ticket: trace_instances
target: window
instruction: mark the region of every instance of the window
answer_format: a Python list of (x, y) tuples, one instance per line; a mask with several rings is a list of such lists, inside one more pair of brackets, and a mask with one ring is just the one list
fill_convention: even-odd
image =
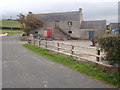
[(72, 31), (68, 31), (68, 33), (72, 33)]
[(68, 22), (68, 25), (71, 26), (72, 24), (72, 22)]
[(35, 33), (38, 33), (38, 31), (35, 31)]
[(58, 22), (60, 21), (56, 21), (54, 22)]
[(59, 21), (55, 21), (55, 26), (58, 26), (59, 25)]

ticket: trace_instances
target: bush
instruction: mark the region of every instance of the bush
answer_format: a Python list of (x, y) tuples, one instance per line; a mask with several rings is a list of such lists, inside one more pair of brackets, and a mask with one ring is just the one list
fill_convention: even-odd
[(106, 55), (102, 58), (107, 61), (111, 64), (114, 65), (115, 64), (120, 65), (119, 63), (120, 61), (120, 36), (105, 36), (101, 38), (100, 38), (98, 42), (99, 45), (101, 49), (102, 52), (103, 50), (105, 54)]

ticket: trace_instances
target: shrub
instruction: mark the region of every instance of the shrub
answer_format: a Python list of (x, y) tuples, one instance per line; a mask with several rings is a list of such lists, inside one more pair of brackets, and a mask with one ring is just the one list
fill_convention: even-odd
[(114, 65), (115, 64), (120, 65), (119, 63), (120, 61), (120, 35), (118, 36), (105, 36), (99, 39), (98, 43), (101, 49), (101, 52), (102, 50), (105, 54), (106, 55), (102, 58), (107, 61), (111, 64)]

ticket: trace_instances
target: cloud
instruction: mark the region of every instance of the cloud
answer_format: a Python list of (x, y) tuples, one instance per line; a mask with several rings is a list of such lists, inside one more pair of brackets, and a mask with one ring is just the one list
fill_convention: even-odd
[[(117, 12), (118, 4), (118, 0), (90, 0), (90, 2), (87, 1), (89, 0), (48, 0), (50, 1), (46, 0), (30, 0), (32, 1), (24, 0), (2, 0), (1, 3), (0, 8), (2, 8), (2, 12), (0, 12), (1, 15), (2, 13), (3, 18), (10, 18), (8, 17), (13, 16), (13, 18), (17, 18), (15, 17), (20, 13), (26, 14), (30, 11), (32, 11), (34, 13), (46, 13), (59, 12), (74, 11), (78, 11), (79, 8), (83, 8), (84, 19), (87, 20), (103, 19), (107, 19), (108, 22), (111, 22), (117, 20), (117, 17), (118, 13), (117, 15), (118, 10)], [(113, 17), (113, 19), (109, 18), (107, 17)]]

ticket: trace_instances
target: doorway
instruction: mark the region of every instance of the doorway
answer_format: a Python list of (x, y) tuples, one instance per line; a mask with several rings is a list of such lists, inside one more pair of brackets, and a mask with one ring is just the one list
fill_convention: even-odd
[(94, 39), (94, 31), (90, 31), (88, 32), (89, 34), (89, 39)]
[(52, 38), (52, 30), (47, 30), (47, 38)]

